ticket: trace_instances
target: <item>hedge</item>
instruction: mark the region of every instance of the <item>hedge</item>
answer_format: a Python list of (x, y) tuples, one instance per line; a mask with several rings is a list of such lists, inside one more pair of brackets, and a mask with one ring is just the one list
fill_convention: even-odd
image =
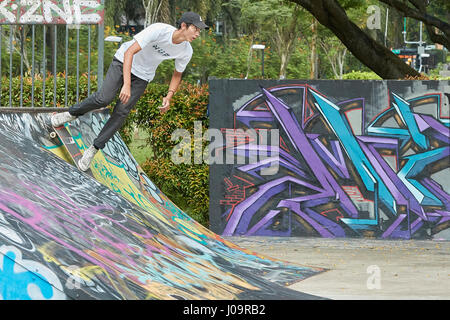
[(352, 72), (348, 73), (343, 75), (342, 79), (347, 80), (373, 80), (371, 79), (377, 80), (381, 80), (381, 78), (374, 72), (370, 72), (356, 71), (352, 70)]
[[(209, 120), (207, 116), (207, 110), (209, 97), (207, 85), (197, 86), (182, 82), (179, 89), (172, 99), (170, 109), (163, 116), (158, 108), (162, 103), (162, 98), (167, 93), (168, 85), (150, 83), (135, 108), (130, 114), (122, 131), (122, 135), (129, 143), (134, 128), (138, 127), (142, 130), (146, 130), (148, 134), (147, 144), (152, 148), (153, 154), (142, 164), (142, 168), (154, 183), (182, 209), (186, 211), (191, 217), (203, 225), (209, 228), (209, 166), (205, 164), (176, 164), (172, 162), (171, 157), (172, 150), (179, 142), (171, 140), (172, 134), (176, 129), (186, 129), (191, 135), (191, 151), (193, 148), (194, 121), (202, 121), (203, 134), (209, 127)], [(207, 142), (202, 142), (204, 148)]]
[[(56, 107), (65, 107), (65, 97), (66, 93), (65, 86), (65, 74), (59, 73), (56, 79)], [(22, 82), (22, 105), (25, 107), (31, 107), (32, 103), (32, 90), (33, 82), (31, 77), (25, 76)], [(34, 107), (43, 107), (43, 79), (41, 75), (36, 75), (34, 82)], [(53, 107), (54, 95), (54, 77), (48, 73), (45, 80), (45, 99), (46, 103), (45, 107)], [(11, 83), (12, 92), (11, 93), (12, 107), (20, 107), (20, 95), (21, 86), (20, 77), (13, 77)], [(68, 76), (67, 79), (68, 84), (67, 101), (68, 106), (75, 104), (77, 98), (76, 85), (77, 81), (76, 76)], [(1, 91), (0, 106), (8, 106), (10, 97), (9, 88), (10, 85), (9, 78), (4, 76), (1, 80)], [(85, 99), (88, 95), (88, 76), (82, 73), (79, 78), (79, 89), (78, 87), (79, 100)], [(90, 83), (91, 93), (97, 91), (97, 82), (95, 76), (91, 76)]]
[[(382, 78), (378, 76), (375, 72), (370, 72), (356, 71), (352, 70), (352, 72), (343, 75), (342, 79), (347, 80), (382, 80)], [(419, 75), (421, 76), (416, 76), (414, 77), (408, 76), (403, 79), (404, 80), (450, 80), (450, 77), (444, 77), (436, 75), (430, 75), (430, 76), (423, 74)]]

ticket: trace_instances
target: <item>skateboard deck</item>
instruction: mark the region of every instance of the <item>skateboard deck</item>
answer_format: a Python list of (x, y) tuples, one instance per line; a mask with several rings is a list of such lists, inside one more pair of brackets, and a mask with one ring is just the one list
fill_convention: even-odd
[(78, 145), (72, 136), (69, 132), (65, 125), (57, 127), (52, 127), (54, 131), (50, 133), (50, 137), (53, 138), (59, 137), (59, 138), (65, 147), (69, 154), (72, 159), (79, 170), (88, 174), (92, 176), (92, 172), (90, 168), (86, 171), (82, 171), (78, 166), (78, 162), (81, 158), (83, 154)]

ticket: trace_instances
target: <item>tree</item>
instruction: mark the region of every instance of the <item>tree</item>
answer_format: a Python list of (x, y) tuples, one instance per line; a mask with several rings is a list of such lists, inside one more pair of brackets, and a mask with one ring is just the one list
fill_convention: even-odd
[(347, 48), (334, 38), (332, 39), (326, 39), (320, 38), (319, 43), (322, 48), (327, 54), (327, 58), (329, 61), (333, 71), (335, 78), (342, 79), (344, 72), (344, 68), (345, 60), (347, 52)]
[[(13, 25), (9, 25), (11, 26), (5, 27), (0, 29), (0, 38), (7, 49), (6, 51), (13, 54), (16, 53), (16, 55), (21, 56), (23, 59), (24, 67), (28, 73), (31, 68), (31, 63), (26, 50), (22, 50), (21, 43), (25, 42), (26, 33), (23, 26)], [(17, 69), (18, 64), (13, 62), (13, 66)], [(13, 70), (14, 74), (18, 74), (18, 70)], [(10, 36), (11, 38), (11, 45), (10, 42)]]
[(145, 27), (156, 22), (170, 22), (170, 11), (169, 7), (170, 5), (168, 0), (141, 0), (145, 11), (145, 22), (144, 27)]
[(276, 32), (272, 41), (280, 57), (281, 62), (280, 65), (280, 72), (279, 79), (286, 79), (286, 71), (289, 59), (295, 46), (295, 43), (299, 36), (300, 30), (298, 26), (300, 25), (299, 21), (301, 12), (301, 7), (296, 5), (290, 10), (292, 15), (286, 17), (285, 23), (281, 23), (281, 20), (276, 20), (275, 27)]
[(263, 41), (267, 41), (274, 48), (280, 59), (280, 65), (279, 78), (284, 79), (286, 75), (287, 66), (291, 55), (301, 31), (303, 24), (302, 17), (305, 13), (299, 5), (294, 5), (282, 0), (262, 0), (258, 1), (246, 0), (235, 0), (234, 2), (239, 4), (241, 8), (241, 20), (245, 25), (247, 33), (251, 34)]
[(311, 68), (310, 69), (310, 78), (313, 79), (317, 79), (319, 75), (318, 65), (319, 59), (317, 47), (318, 35), (318, 21), (313, 16), (313, 20), (311, 26), (311, 31), (312, 35), (311, 38), (311, 42), (310, 49), (311, 47), (310, 64)]
[(222, 0), (221, 9), (221, 13), (217, 14), (218, 18), (224, 22), (223, 33), (225, 37), (230, 36), (237, 37), (241, 31), (240, 18), (241, 14), (240, 5), (233, 0)]
[(131, 0), (105, 0), (105, 24), (112, 26), (116, 25), (118, 21), (120, 21), (122, 15), (126, 17), (127, 21), (132, 20), (138, 20), (138, 19), (142, 13), (143, 9), (141, 1)]
[[(348, 50), (336, 36), (328, 29), (323, 26), (318, 26), (318, 42), (325, 56), (328, 61), (335, 79), (342, 79), (344, 74), (344, 69), (348, 55), (347, 56)], [(367, 18), (366, 16), (367, 8), (362, 6), (353, 6), (345, 10), (348, 16), (359, 28), (364, 29), (367, 24)], [(379, 34), (378, 30), (368, 30), (369, 34), (373, 34), (375, 40)], [(367, 5), (374, 3), (376, 1), (372, 0)]]
[[(421, 75), (415, 70), (406, 64), (382, 44), (373, 39), (348, 17), (346, 9), (360, 5), (365, 1), (359, 0), (289, 0), (292, 2), (299, 4), (308, 11), (324, 26), (331, 30), (356, 58), (358, 59), (381, 77), (387, 79), (396, 79), (408, 76), (416, 77)], [(444, 44), (449, 49), (448, 42), (450, 38), (450, 25), (437, 17), (427, 13), (427, 9), (431, 1), (423, 0), (379, 0), (381, 4), (382, 2), (400, 11), (406, 16), (422, 21), (429, 32), (434, 31), (430, 36), (435, 42)], [(450, 7), (447, 0), (435, 0), (446, 8)]]

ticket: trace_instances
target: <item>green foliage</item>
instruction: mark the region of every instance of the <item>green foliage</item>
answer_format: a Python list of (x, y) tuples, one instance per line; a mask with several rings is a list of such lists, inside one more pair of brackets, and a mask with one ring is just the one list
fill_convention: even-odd
[[(36, 74), (33, 85), (32, 77), (26, 76), (22, 78), (22, 95), (21, 92), (21, 84), (20, 77), (11, 78), (11, 97), (12, 107), (16, 107), (20, 106), (21, 98), (23, 107), (30, 107), (32, 104), (32, 96), (35, 107), (54, 107), (55, 94), (54, 91), (54, 82), (55, 78), (51, 74), (47, 74), (45, 81), (45, 92), (44, 89), (44, 81), (42, 76)], [(73, 105), (77, 102), (77, 93), (76, 76), (66, 76), (63, 74), (58, 74), (56, 78), (56, 107), (61, 107)], [(9, 88), (10, 84), (9, 77), (4, 76), (1, 80), (1, 89), (0, 106), (9, 106), (10, 96)], [(82, 74), (79, 79), (78, 92), (78, 102), (88, 96), (88, 78), (87, 74)], [(96, 76), (91, 76), (90, 83), (90, 93), (95, 92), (97, 88)], [(65, 83), (67, 77), (67, 103), (65, 103), (66, 99), (66, 94)], [(45, 96), (45, 105), (42, 104)], [(34, 93), (32, 94), (34, 84)]]
[(349, 73), (343, 75), (343, 79), (348, 80), (381, 80), (381, 79), (378, 75), (373, 72), (364, 72), (351, 70), (353, 71)]
[(290, 1), (278, 0), (262, 0), (258, 1), (246, 0), (232, 0), (240, 5), (241, 9), (241, 23), (246, 26), (247, 32), (256, 40), (272, 47), (271, 51), (275, 53), (279, 60), (280, 69), (276, 78), (280, 78), (284, 79), (287, 75), (286, 71), (289, 60), (294, 49), (300, 33), (305, 31), (310, 25), (308, 20), (309, 14), (298, 5)]
[[(193, 135), (194, 131), (194, 121), (201, 121), (203, 132), (209, 128), (209, 120), (207, 116), (208, 96), (208, 85), (199, 86), (193, 85), (183, 81), (179, 89), (172, 99), (169, 111), (162, 115), (158, 108), (162, 102), (162, 98), (167, 92), (169, 86), (154, 83), (150, 83), (135, 108), (130, 114), (125, 125), (120, 132), (125, 141), (130, 142), (132, 133), (136, 126), (148, 133), (147, 143), (151, 148), (153, 152), (142, 164), (143, 169), (153, 182), (181, 208), (187, 212), (193, 219), (208, 227), (209, 215), (209, 166), (205, 164), (174, 164), (171, 159), (171, 152), (178, 142), (171, 140), (172, 133), (177, 129), (185, 129)], [(203, 147), (206, 147), (206, 142), (203, 142)], [(193, 136), (192, 138), (192, 150), (193, 148)]]
[(360, 6), (364, 5), (365, 0), (338, 0), (339, 3), (345, 10), (357, 8), (362, 7)]
[(429, 79), (432, 80), (450, 80), (450, 77), (445, 77), (438, 75), (433, 75), (435, 76), (430, 76)]
[(296, 5), (292, 2), (280, 0), (262, 0), (258, 1), (246, 0), (233, 0), (240, 5), (243, 23), (250, 24), (256, 24), (261, 32), (267, 32), (274, 33), (273, 26), (267, 24), (267, 20), (269, 20), (276, 25), (282, 25), (287, 23), (292, 17), (293, 12), (292, 8)]
[(143, 170), (147, 173), (152, 180), (174, 203), (194, 219), (205, 227), (209, 227), (209, 167), (206, 165), (188, 165), (184, 164), (176, 165), (172, 162), (170, 158), (159, 158), (158, 160), (152, 159), (147, 160), (142, 166)]
[[(68, 49), (66, 53), (66, 26), (62, 25), (45, 26), (43, 25), (35, 25), (34, 48), (33, 47), (33, 38), (31, 25), (25, 25), (21, 27), (14, 25), (6, 25), (2, 27), (2, 43), (3, 49), (1, 53), (1, 57), (2, 71), (11, 69), (13, 76), (19, 76), (22, 68), (24, 74), (31, 75), (32, 71), (32, 63), (34, 54), (34, 73), (53, 72), (54, 64), (56, 64), (56, 73), (65, 71), (67, 75), (76, 75), (77, 69), (77, 60), (79, 73), (83, 73), (88, 72), (88, 63), (90, 61), (91, 74), (96, 74), (98, 57), (96, 28), (92, 26), (81, 26), (79, 30), (67, 28), (68, 40), (67, 45)], [(89, 53), (89, 28), (91, 31), (91, 50)], [(12, 36), (12, 50), (10, 50), (10, 36)], [(44, 59), (44, 34), (45, 36), (45, 62)], [(78, 52), (77, 49), (77, 39), (79, 39)], [(55, 46), (56, 48), (56, 61), (54, 61), (55, 57)], [(23, 66), (21, 66), (21, 58), (23, 58)], [(66, 68), (66, 58), (67, 59), (68, 71)], [(22, 51), (22, 42), (23, 44), (23, 54)], [(12, 64), (9, 63), (11, 58)]]
[[(194, 54), (183, 75), (183, 81), (195, 84), (199, 82), (203, 84), (207, 82), (208, 77), (227, 78), (245, 78), (247, 75), (249, 79), (261, 78), (262, 74), (262, 57), (261, 50), (251, 50), (249, 59), (249, 50), (252, 43), (251, 37), (247, 36), (243, 36), (237, 39), (230, 39), (225, 43), (215, 34), (213, 30), (210, 30), (192, 43)], [(264, 60), (264, 70), (265, 78), (278, 78), (279, 68), (279, 58), (269, 45), (266, 49)], [(152, 83), (169, 83), (171, 77), (174, 69), (174, 61), (165, 61), (159, 65), (156, 75)], [(293, 54), (297, 56), (303, 52), (298, 51)], [(308, 61), (299, 57), (297, 60)]]
[[(234, 39), (226, 44), (213, 44), (219, 50), (216, 50), (216, 61), (209, 73), (212, 76), (220, 78), (244, 78), (248, 75), (248, 78), (260, 78), (262, 75), (262, 56), (260, 50), (253, 50), (249, 52), (252, 42), (251, 38), (248, 36), (243, 36), (238, 39)], [(265, 77), (274, 78), (278, 78), (278, 71), (273, 69), (273, 64), (274, 60), (277, 60), (272, 53), (268, 54), (265, 54), (264, 60), (265, 66)], [(196, 59), (198, 63), (202, 63), (202, 59), (200, 55)]]
[[(34, 48), (33, 47), (33, 37), (31, 25), (26, 25), (21, 28), (15, 25), (4, 25), (1, 29), (1, 75), (10, 75), (10, 69), (13, 77), (21, 75), (21, 68), (24, 75), (30, 76), (33, 71), (33, 54), (34, 56), (34, 73), (41, 77), (44, 72), (54, 73), (54, 66), (56, 63), (56, 73), (64, 72), (66, 75), (73, 76), (79, 75), (90, 72), (91, 75), (97, 75), (98, 65), (98, 29), (94, 26), (82, 25), (79, 30), (71, 28), (67, 28), (67, 53), (66, 50), (66, 26), (62, 25), (49, 26), (39, 25), (35, 25)], [(104, 52), (105, 70), (112, 59), (118, 47), (116, 43), (108, 42), (104, 42)], [(104, 34), (105, 38), (111, 35), (123, 37), (123, 42), (133, 39), (129, 35), (117, 32), (115, 28), (110, 26), (105, 26)], [(46, 39), (45, 52), (45, 70), (44, 67), (44, 30)], [(10, 35), (12, 35), (12, 52), (10, 49)], [(55, 46), (56, 48), (56, 62), (55, 60)], [(21, 47), (23, 41), (23, 54)], [(55, 36), (55, 26), (56, 28), (56, 39)], [(66, 62), (68, 68), (66, 71)], [(23, 63), (21, 66), (21, 58)]]
[[(310, 74), (309, 47), (309, 43), (303, 39), (299, 39), (296, 47), (293, 51), (290, 61), (287, 67), (287, 79), (309, 79)], [(274, 66), (275, 70), (279, 70), (279, 66)]]

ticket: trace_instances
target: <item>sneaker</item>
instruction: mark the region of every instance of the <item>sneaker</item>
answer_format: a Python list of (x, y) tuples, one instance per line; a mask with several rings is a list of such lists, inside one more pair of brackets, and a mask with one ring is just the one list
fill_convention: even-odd
[(98, 151), (93, 145), (87, 149), (84, 153), (82, 157), (78, 162), (78, 165), (81, 171), (87, 171), (90, 167), (91, 162), (94, 157)]
[(78, 117), (74, 116), (73, 116), (67, 111), (68, 112), (55, 113), (51, 118), (51, 123), (53, 127), (58, 127), (63, 125), (64, 123), (72, 121), (76, 119)]

